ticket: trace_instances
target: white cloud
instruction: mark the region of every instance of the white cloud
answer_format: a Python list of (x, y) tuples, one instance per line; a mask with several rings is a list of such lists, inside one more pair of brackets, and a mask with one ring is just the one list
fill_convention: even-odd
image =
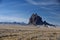
[(33, 0), (27, 0), (27, 2), (32, 4), (35, 5), (58, 5), (58, 1), (57, 3), (56, 0), (50, 0), (48, 1), (49, 0), (44, 1), (46, 0), (41, 0), (38, 2), (37, 2)]
[(15, 17), (7, 16), (0, 16), (0, 22), (16, 22), (14, 21), (19, 22), (23, 22), (28, 23), (28, 19), (22, 18)]

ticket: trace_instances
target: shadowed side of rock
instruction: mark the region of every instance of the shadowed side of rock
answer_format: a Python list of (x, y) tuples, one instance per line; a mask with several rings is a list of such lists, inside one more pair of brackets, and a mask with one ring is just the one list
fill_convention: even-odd
[(29, 20), (29, 24), (38, 25), (42, 25), (43, 23), (42, 18), (36, 14), (33, 13)]
[(54, 25), (42, 20), (42, 16), (41, 18), (38, 14), (37, 16), (37, 12), (36, 14), (33, 13), (31, 17), (29, 19), (29, 25), (45, 25), (54, 26), (56, 25)]

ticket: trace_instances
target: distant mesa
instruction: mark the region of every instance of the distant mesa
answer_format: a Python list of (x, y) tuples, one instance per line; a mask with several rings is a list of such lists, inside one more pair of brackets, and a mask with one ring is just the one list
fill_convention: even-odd
[(21, 23), (15, 22), (0, 22), (0, 24), (19, 24)]
[(52, 24), (50, 24), (45, 21), (43, 21), (41, 16), (39, 16), (36, 12), (35, 14), (33, 13), (31, 17), (29, 19), (29, 25), (44, 25), (55, 26)]

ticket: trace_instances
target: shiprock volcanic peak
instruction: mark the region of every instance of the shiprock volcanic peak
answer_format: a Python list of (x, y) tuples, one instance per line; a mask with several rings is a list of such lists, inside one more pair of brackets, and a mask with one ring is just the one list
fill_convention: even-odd
[(30, 18), (29, 20), (29, 24), (32, 25), (45, 25), (54, 26), (56, 25), (54, 25), (42, 20), (42, 17), (37, 14), (38, 13), (33, 13)]

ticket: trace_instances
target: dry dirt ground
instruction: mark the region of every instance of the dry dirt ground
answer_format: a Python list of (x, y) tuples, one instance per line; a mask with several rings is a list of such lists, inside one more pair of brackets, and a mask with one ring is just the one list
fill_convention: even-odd
[(38, 27), (30, 25), (28, 26), (15, 25), (4, 24), (0, 24), (0, 40), (60, 40), (60, 28), (54, 28), (42, 27)]

